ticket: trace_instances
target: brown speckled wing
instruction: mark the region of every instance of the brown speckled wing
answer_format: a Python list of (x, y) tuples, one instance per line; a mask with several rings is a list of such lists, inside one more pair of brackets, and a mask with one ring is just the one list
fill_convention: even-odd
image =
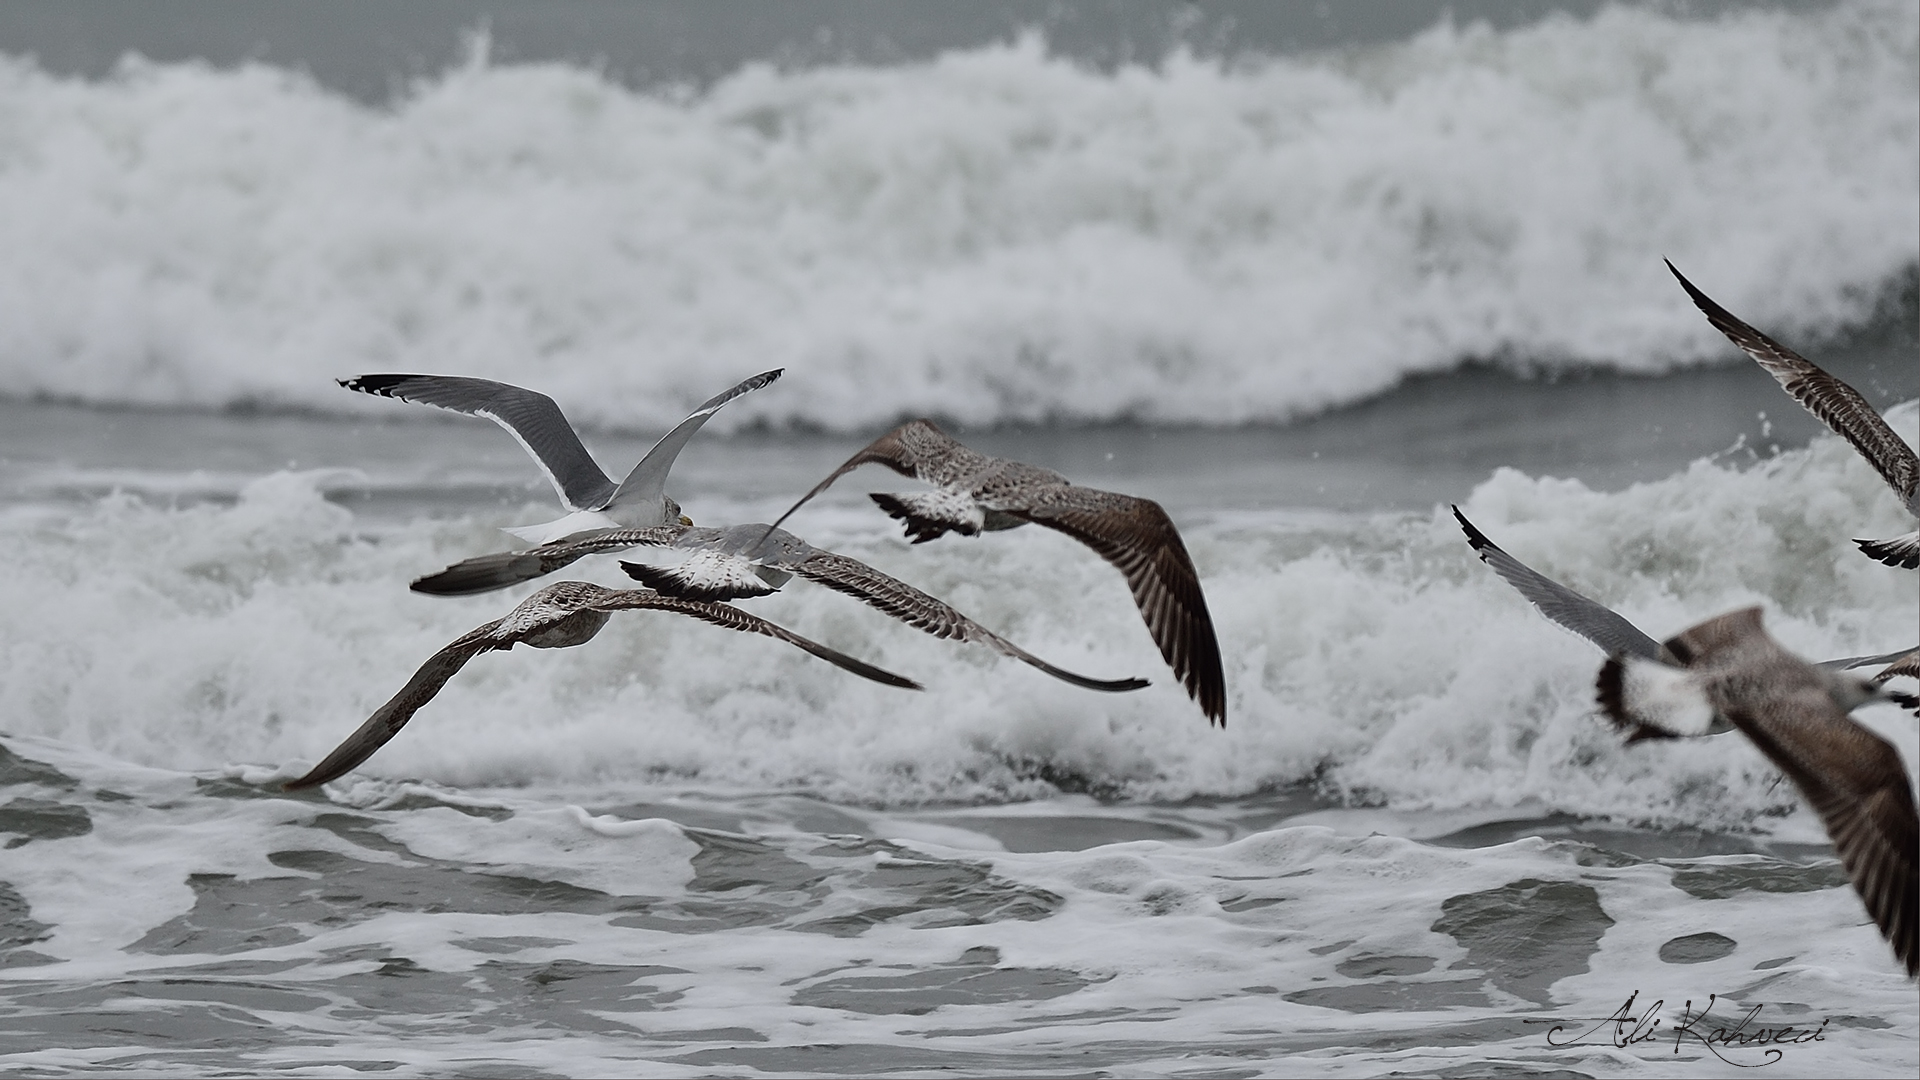
[(399, 733), (417, 711), (433, 699), (445, 684), (475, 656), (487, 651), (511, 647), (513, 641), (499, 636), (505, 618), (481, 626), (446, 646), (420, 666), (404, 687), (370, 716), (354, 733), (306, 774), (283, 785), (288, 791), (310, 787), (334, 780), (360, 765)]
[(1810, 686), (1796, 694), (1772, 697), (1731, 714), (1732, 721), (1791, 779), (1819, 815), (1861, 900), (1911, 977), (1920, 972), (1920, 866), (1916, 854), (1920, 833), (1912, 791), (1898, 753), (1890, 743), (1848, 718), (1819, 690)]
[(857, 599), (913, 627), (940, 638), (954, 638), (988, 646), (1006, 655), (1020, 660), (1055, 677), (1088, 689), (1113, 692), (1136, 690), (1148, 685), (1144, 679), (1096, 680), (1061, 669), (1037, 657), (938, 600), (859, 561), (832, 552), (816, 549), (800, 562), (780, 564), (781, 568)]
[(1920, 518), (1920, 459), (1861, 395), (1849, 385), (1739, 319), (1696, 288), (1669, 262), (1667, 266), (1710, 322), (1768, 372), (1798, 402), (1854, 447), (1902, 498), (1909, 512)]
[(1064, 483), (1031, 489), (1018, 507), (997, 501), (994, 508), (1068, 535), (1088, 546), (1124, 575), (1148, 630), (1167, 663), (1211, 722), (1224, 726), (1226, 706), (1221, 654), (1197, 572), (1176, 528), (1162, 506), (1150, 500)]
[(611, 595), (594, 606), (599, 610), (647, 609), (677, 612), (723, 628), (764, 635), (796, 646), (847, 671), (886, 685), (917, 690), (924, 688), (917, 682), (864, 662), (792, 632), (776, 624), (728, 604), (662, 595), (648, 590), (610, 590)]
[(1901, 676), (1920, 678), (1920, 648), (1915, 648), (1900, 655), (1879, 672), (1874, 678), (1875, 683), (1886, 681), (1894, 677)]

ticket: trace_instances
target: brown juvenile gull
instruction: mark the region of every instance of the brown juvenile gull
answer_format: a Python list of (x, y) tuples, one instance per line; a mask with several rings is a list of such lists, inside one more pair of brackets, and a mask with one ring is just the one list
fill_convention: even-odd
[(1850, 710), (1875, 700), (1894, 700), (1909, 708), (1916, 703), (1858, 676), (1821, 669), (1785, 650), (1763, 630), (1759, 607), (1729, 613), (1694, 626), (1663, 643), (1680, 668), (1632, 656), (1613, 656), (1601, 669), (1597, 684), (1600, 706), (1621, 727), (1654, 727), (1690, 735), (1711, 716), (1725, 716), (1791, 779), (1820, 818), (1865, 906), (1910, 976), (1920, 973), (1920, 858), (1920, 828), (1907, 772), (1894, 746), (1848, 717)]
[(474, 557), (412, 583), (414, 590), (447, 596), (485, 591), (550, 573), (588, 555), (645, 546), (677, 548), (692, 553), (682, 565), (664, 568), (624, 562), (620, 565), (629, 575), (665, 595), (704, 600), (722, 600), (771, 594), (796, 575), (853, 597), (931, 635), (982, 644), (1080, 687), (1110, 692), (1137, 690), (1149, 684), (1143, 679), (1094, 680), (1051, 665), (938, 600), (858, 560), (810, 545), (787, 531), (757, 523), (717, 529), (675, 525), (612, 531), (515, 552)]
[[(1902, 499), (1909, 514), (1920, 520), (1920, 458), (1854, 388), (1732, 315), (1697, 288), (1668, 261), (1667, 266), (1711, 324), (1773, 376), (1788, 394), (1856, 449)], [(1920, 527), (1911, 532), (1888, 540), (1853, 540), (1864, 553), (1885, 564), (1911, 569), (1920, 568)]]
[(618, 486), (598, 467), (555, 402), (546, 395), (510, 384), (475, 378), (408, 374), (370, 374), (336, 381), (346, 389), (423, 404), (491, 419), (513, 434), (545, 473), (570, 514), (547, 524), (510, 528), (506, 531), (537, 545), (596, 530), (656, 526), (683, 520), (679, 505), (665, 493), (666, 478), (679, 452), (711, 416), (733, 399), (778, 380), (783, 368), (758, 374), (705, 401), (657, 442)]
[(729, 629), (762, 634), (789, 643), (853, 673), (887, 685), (918, 690), (920, 684), (836, 651), (725, 603), (669, 596), (645, 589), (619, 590), (579, 581), (562, 581), (541, 589), (504, 616), (483, 625), (453, 641), (420, 666), (409, 682), (343, 743), (306, 774), (283, 785), (292, 790), (328, 782), (358, 766), (389, 741), (472, 658), (484, 652), (510, 649), (519, 643), (538, 648), (564, 648), (585, 644), (600, 631), (615, 611), (648, 609), (676, 612)]
[(812, 489), (774, 522), (776, 526), (839, 478), (863, 464), (877, 463), (935, 486), (932, 492), (870, 494), (879, 507), (904, 523), (906, 535), (917, 545), (953, 531), (969, 536), (1034, 523), (1062, 532), (1085, 544), (1123, 573), (1151, 636), (1168, 664), (1210, 721), (1225, 726), (1226, 698), (1220, 651), (1197, 573), (1175, 526), (1163, 508), (1154, 501), (1076, 485), (1051, 470), (973, 451), (923, 419), (908, 422), (874, 440)]
[[(1453, 513), (1479, 557), (1552, 621), (1594, 643), (1607, 655), (1626, 656), (1678, 666), (1680, 662), (1659, 643), (1616, 612), (1531, 568), (1493, 543), (1456, 506), (1452, 507)], [(1885, 654), (1839, 658), (1821, 662), (1818, 667), (1836, 671), (1883, 665), (1872, 681), (1878, 685), (1898, 675), (1920, 676), (1920, 647)], [(1643, 726), (1630, 733), (1628, 741), (1675, 737), (1673, 733)], [(1718, 734), (1732, 729), (1732, 724), (1717, 715), (1702, 734)]]

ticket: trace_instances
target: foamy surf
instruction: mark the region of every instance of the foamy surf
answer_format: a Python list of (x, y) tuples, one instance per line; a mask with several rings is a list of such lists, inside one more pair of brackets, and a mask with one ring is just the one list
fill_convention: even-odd
[(1805, 339), (1860, 323), (1913, 273), (1920, 164), (1920, 15), (1901, 2), (1735, 11), (1704, 20), (1627, 6), (1505, 31), (1444, 24), (1404, 42), (1229, 64), (1188, 53), (1104, 73), (1050, 55), (1037, 36), (897, 67), (744, 68), (702, 92), (634, 91), (584, 67), (471, 63), (422, 82), (388, 108), (356, 104), (283, 69), (130, 63), (102, 82), (54, 78), (15, 58), (0, 65), (0, 303), (0, 372), (11, 392), (99, 403), (370, 409), (331, 388), (331, 377), (369, 369), (459, 372), (539, 386), (585, 423), (660, 429), (717, 383), (778, 364), (794, 373), (780, 389), (734, 405), (718, 424), (799, 423), (848, 431), (924, 413), (971, 421), (1131, 419), (1212, 423), (1283, 419), (1372, 395), (1411, 373), (1447, 370), (1472, 357), (1653, 372), (1725, 356), (1657, 264), (1669, 256), (1725, 302), (1779, 333)]
[[(1118, 574), (1069, 540), (1033, 529), (913, 547), (896, 538), (872, 510), (812, 509), (808, 536), (915, 584), (1055, 663), (1105, 678), (1142, 674), (1157, 684), (1135, 695), (1091, 695), (978, 649), (925, 637), (826, 589), (792, 588), (742, 605), (833, 647), (926, 683), (924, 695), (864, 683), (794, 650), (655, 612), (622, 613), (589, 647), (478, 657), (363, 772), (461, 786), (598, 783), (617, 776), (794, 791), (869, 805), (1005, 802), (1072, 788), (1143, 800), (1241, 796), (1310, 779), (1338, 798), (1400, 809), (1535, 804), (1547, 810), (1665, 826), (1816, 830), (1758, 753), (1736, 740), (1628, 749), (1593, 716), (1598, 651), (1550, 623), (1476, 560), (1444, 506), (1419, 514), (1225, 510), (1182, 522), (1223, 646), (1233, 722), (1214, 733), (1166, 675)], [(501, 544), (492, 513), (396, 523), (363, 521), (322, 494), (330, 472), (273, 473), (245, 486), (231, 504), (113, 495), (82, 506), (19, 509), (0, 520), (18, 567), (0, 600), (4, 706), (14, 733), (83, 743), (131, 762), (187, 770), (314, 761), (400, 686), (423, 659), (529, 590), (452, 600), (407, 593), (405, 580)], [(1671, 477), (1610, 492), (1503, 468), (1465, 498), (1463, 508), (1501, 546), (1663, 637), (1711, 613), (1759, 603), (1780, 640), (1811, 658), (1882, 652), (1912, 643), (1917, 599), (1895, 571), (1864, 560), (1846, 538), (1895, 524), (1901, 511), (1877, 476), (1839, 439), (1826, 438), (1748, 466), (1706, 459)], [(1913, 733), (1894, 709), (1870, 709), (1863, 719), (1907, 746)], [(568, 575), (629, 585), (610, 559), (574, 565)], [(1913, 405), (1892, 415), (1910, 429)]]

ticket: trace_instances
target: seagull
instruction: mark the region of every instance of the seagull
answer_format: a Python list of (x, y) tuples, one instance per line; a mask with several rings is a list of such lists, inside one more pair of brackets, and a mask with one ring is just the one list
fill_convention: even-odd
[(658, 441), (618, 486), (597, 466), (556, 404), (549, 396), (517, 386), (478, 378), (408, 374), (370, 374), (335, 381), (348, 390), (409, 401), (491, 419), (509, 431), (538, 463), (570, 513), (554, 522), (505, 530), (532, 544), (542, 544), (597, 530), (654, 526), (684, 520), (679, 505), (664, 492), (666, 478), (680, 450), (712, 415), (734, 398), (769, 385), (781, 376), (783, 368), (760, 373), (707, 400)]
[[(1684, 666), (1672, 652), (1613, 610), (1532, 569), (1490, 541), (1455, 505), (1451, 509), (1477, 555), (1551, 620), (1594, 643), (1609, 656), (1627, 657), (1679, 667)], [(1885, 665), (1871, 680), (1876, 686), (1900, 675), (1920, 677), (1920, 646), (1896, 652), (1823, 661), (1817, 666), (1830, 672)], [(1677, 737), (1676, 733), (1656, 727), (1640, 726), (1629, 734), (1628, 741)], [(1732, 729), (1734, 725), (1724, 716), (1714, 715), (1700, 734), (1718, 734)]]
[(789, 643), (853, 673), (890, 686), (919, 690), (921, 685), (793, 633), (762, 618), (723, 603), (667, 596), (647, 589), (611, 589), (585, 582), (561, 581), (536, 592), (503, 617), (482, 625), (453, 641), (420, 666), (409, 682), (345, 741), (305, 775), (284, 784), (285, 789), (302, 789), (331, 781), (357, 767), (388, 742), (470, 660), (481, 653), (526, 644), (535, 648), (565, 648), (584, 644), (598, 634), (615, 611), (647, 609), (677, 612), (729, 629), (762, 634)]
[(1197, 573), (1175, 526), (1160, 504), (1149, 500), (1076, 485), (1057, 473), (1025, 463), (978, 453), (945, 434), (928, 419), (910, 421), (872, 441), (776, 519), (773, 528), (843, 475), (866, 463), (879, 463), (935, 486), (935, 491), (870, 495), (887, 514), (901, 521), (913, 543), (924, 543), (951, 531), (970, 536), (1035, 523), (1064, 533), (1085, 544), (1124, 574), (1150, 634), (1168, 664), (1210, 721), (1225, 727), (1226, 699), (1221, 655)]
[[(1903, 500), (1907, 511), (1920, 521), (1920, 457), (1891, 428), (1854, 388), (1732, 315), (1688, 281), (1669, 261), (1666, 265), (1712, 325), (1774, 377), (1788, 394), (1854, 447)], [(1864, 553), (1885, 564), (1910, 569), (1920, 568), (1920, 527), (1890, 540), (1853, 540)]]
[(1848, 717), (1850, 710), (1876, 700), (1894, 700), (1910, 709), (1920, 704), (1907, 695), (1892, 693), (1862, 677), (1820, 669), (1784, 649), (1764, 631), (1758, 606), (1715, 617), (1665, 641), (1664, 647), (1681, 665), (1677, 667), (1626, 654), (1608, 658), (1596, 684), (1601, 707), (1622, 728), (1653, 727), (1681, 735), (1698, 733), (1715, 715), (1727, 717), (1791, 780), (1820, 817), (1860, 898), (1910, 976), (1920, 975), (1920, 863), (1916, 859), (1920, 835), (1912, 789), (1899, 754), (1891, 744)]
[(412, 583), (413, 590), (440, 595), (459, 595), (490, 590), (551, 573), (587, 555), (647, 546), (670, 547), (692, 552), (687, 561), (670, 569), (622, 561), (623, 571), (661, 594), (693, 600), (717, 601), (767, 595), (797, 576), (846, 594), (931, 635), (982, 644), (1082, 688), (1111, 692), (1132, 691), (1149, 685), (1144, 679), (1096, 680), (1065, 671), (1029, 653), (942, 602), (858, 560), (813, 546), (788, 532), (756, 523), (720, 529), (676, 525), (617, 530), (519, 551), (474, 557)]

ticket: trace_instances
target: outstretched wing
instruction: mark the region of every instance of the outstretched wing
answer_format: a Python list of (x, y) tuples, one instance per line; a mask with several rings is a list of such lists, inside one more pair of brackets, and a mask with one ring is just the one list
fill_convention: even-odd
[(771, 384), (781, 376), (784, 369), (774, 369), (754, 376), (707, 400), (657, 442), (621, 483), (605, 505), (610, 506), (657, 500), (663, 498), (666, 480), (679, 452), (708, 419), (733, 399)]
[(983, 644), (1063, 680), (1088, 689), (1113, 692), (1136, 690), (1149, 684), (1143, 679), (1095, 680), (1056, 667), (1003, 638), (940, 601), (857, 560), (817, 548), (803, 560), (779, 567), (853, 597), (907, 624), (939, 638), (953, 638)]
[(1920, 518), (1920, 456), (1893, 432), (1876, 410), (1852, 387), (1731, 314), (1696, 288), (1669, 261), (1666, 265), (1710, 323), (1774, 377), (1794, 399), (1852, 445), (1902, 498), (1909, 512)]
[(1085, 544), (1123, 574), (1149, 632), (1168, 664), (1210, 721), (1224, 726), (1226, 705), (1221, 653), (1197, 573), (1177, 529), (1162, 507), (1151, 500), (1061, 482), (1028, 492), (1018, 507), (996, 501), (995, 508), (1018, 518), (1059, 531)]
[(568, 509), (579, 511), (603, 509), (614, 495), (617, 488), (593, 460), (554, 401), (543, 394), (509, 384), (476, 378), (411, 374), (370, 374), (336, 381), (345, 389), (418, 403), (491, 419), (509, 431), (538, 463)]
[(882, 464), (901, 474), (936, 484), (944, 484), (959, 471), (991, 460), (966, 447), (941, 431), (930, 420), (920, 419), (908, 422), (882, 435), (860, 450), (803, 496), (768, 527), (768, 535), (803, 505), (832, 485), (837, 479), (865, 464)]
[(331, 781), (360, 765), (399, 733), (418, 710), (432, 700), (451, 677), (476, 655), (493, 649), (511, 647), (512, 641), (501, 642), (494, 637), (503, 620), (497, 620), (476, 629), (441, 650), (423, 664), (402, 689), (376, 711), (350, 736), (306, 774), (282, 785), (289, 790), (311, 787)]
[(430, 595), (459, 596), (488, 592), (552, 573), (588, 555), (625, 550), (638, 546), (669, 546), (689, 530), (687, 526), (669, 525), (648, 528), (608, 530), (581, 539), (559, 541), (516, 552), (496, 553), (473, 557), (451, 565), (439, 572), (416, 579), (409, 587), (414, 591)]
[(1796, 695), (1774, 698), (1732, 713), (1731, 720), (1792, 780), (1819, 816), (1865, 906), (1910, 976), (1920, 973), (1920, 865), (1915, 856), (1920, 837), (1913, 794), (1898, 753), (1891, 744), (1847, 717), (1822, 691), (1810, 688)]
[(1551, 620), (1594, 643), (1610, 656), (1632, 656), (1655, 661), (1665, 660), (1660, 644), (1612, 610), (1535, 571), (1494, 544), (1467, 519), (1457, 506), (1452, 506), (1453, 513), (1480, 558)]
[(919, 683), (857, 659), (801, 636), (760, 617), (723, 603), (669, 596), (648, 590), (614, 590), (609, 598), (595, 605), (598, 610), (649, 609), (677, 612), (728, 629), (761, 634), (796, 646), (847, 671), (886, 685), (915, 690), (924, 689)]

